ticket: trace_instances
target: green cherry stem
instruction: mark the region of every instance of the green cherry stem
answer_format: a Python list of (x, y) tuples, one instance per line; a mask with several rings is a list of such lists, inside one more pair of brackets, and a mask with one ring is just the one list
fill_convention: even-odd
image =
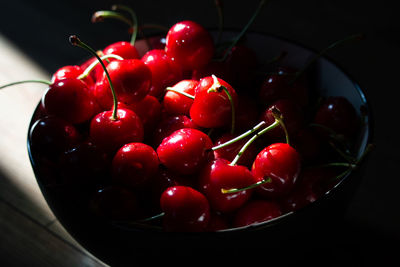
[(225, 61), (225, 60), (234, 46), (235, 46), (244, 35), (247, 31), (258, 15), (262, 8), (265, 4), (268, 1), (264, 0), (261, 0), (257, 9), (256, 10), (256, 11), (242, 30), (236, 37), (230, 45), (224, 54), (221, 60), (221, 61)]
[(113, 109), (112, 118), (113, 120), (117, 120), (118, 118), (117, 114), (118, 102), (117, 96), (114, 89), (111, 79), (106, 67), (101, 59), (95, 50), (94, 50), (86, 44), (79, 39), (76, 35), (69, 36), (69, 40), (72, 45), (80, 47), (86, 50), (96, 57), (99, 62), (102, 66), (108, 80), (110, 88), (112, 93), (113, 99)]
[[(78, 76), (78, 79), (83, 79), (87, 77), (90, 73), (99, 63), (99, 61), (95, 61), (91, 64), (90, 64), (80, 76)], [(123, 58), (117, 55), (111, 54), (107, 55), (105, 55), (100, 57), (101, 60), (104, 60), (109, 58), (113, 58), (119, 60), (123, 60)]]
[(231, 134), (234, 134), (235, 130), (235, 121), (236, 115), (235, 108), (235, 104), (231, 95), (226, 87), (220, 84), (217, 77), (215, 75), (211, 75), (213, 79), (213, 85), (209, 88), (207, 92), (209, 93), (212, 92), (220, 92), (222, 89), (226, 94), (227, 96), (231, 106)]
[(171, 91), (182, 95), (187, 97), (191, 99), (192, 99), (196, 98), (194, 96), (182, 91), (177, 90), (172, 87), (168, 87), (164, 90), (169, 91)]
[(258, 182), (248, 186), (247, 187), (239, 188), (226, 189), (222, 188), (221, 191), (224, 194), (231, 193), (235, 193), (240, 192), (246, 190), (252, 189), (259, 186), (264, 184), (269, 183), (272, 181), (271, 178), (267, 177), (268, 178), (258, 181)]
[(123, 5), (113, 5), (112, 8), (112, 10), (116, 11), (117, 10), (122, 10), (128, 12), (130, 15), (133, 23), (132, 24), (133, 31), (132, 34), (130, 44), (131, 42), (132, 46), (134, 45), (137, 37), (138, 27), (138, 21), (136, 13), (130, 7)]
[(35, 79), (31, 80), (24, 80), (10, 83), (0, 86), (0, 90), (1, 89), (11, 86), (20, 84), (29, 83), (39, 83), (49, 85), (53, 84), (52, 83), (52, 82), (45, 80), (38, 79)]
[(99, 10), (101, 11), (96, 11), (92, 16), (91, 20), (93, 23), (102, 22), (105, 20), (103, 19), (115, 19), (119, 20), (123, 22), (131, 27), (133, 27), (133, 25), (131, 21), (123, 15), (121, 13), (113, 11), (103, 10)]

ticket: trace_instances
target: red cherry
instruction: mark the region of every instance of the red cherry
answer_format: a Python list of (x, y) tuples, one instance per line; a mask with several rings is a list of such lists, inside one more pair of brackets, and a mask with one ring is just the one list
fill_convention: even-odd
[[(163, 101), (163, 106), (166, 112), (171, 115), (183, 115), (190, 116), (190, 109), (193, 102), (193, 99), (173, 91), (167, 91), (164, 96)], [(195, 91), (195, 87), (197, 86), (199, 82), (195, 80), (183, 80), (172, 86), (173, 90), (186, 93), (190, 95), (194, 96)]]
[[(54, 83), (60, 80), (62, 80), (68, 78), (78, 78), (84, 71), (84, 69), (77, 65), (72, 65), (70, 66), (65, 66), (59, 69), (52, 75), (51, 82)], [(94, 86), (94, 81), (91, 76), (88, 76), (83, 79), (82, 79), (90, 89)]]
[(72, 123), (82, 123), (91, 119), (98, 111), (98, 107), (96, 101), (89, 92), (89, 89), (83, 81), (75, 78), (67, 78), (65, 79), (56, 81), (54, 84), (50, 85), (43, 97), (42, 100), (43, 105), (47, 113), (64, 119)]
[(321, 125), (330, 129), (325, 133), (329, 135), (331, 130), (336, 134), (342, 135), (346, 138), (352, 138), (357, 129), (358, 125), (358, 119), (356, 111), (353, 105), (345, 98), (341, 96), (331, 96), (324, 100), (321, 104), (317, 111), (314, 119), (314, 123)]
[(222, 214), (217, 212), (213, 212), (210, 214), (210, 218), (206, 231), (211, 232), (213, 232), (228, 229), (229, 227), (229, 222), (227, 216), (225, 216)]
[[(151, 71), (140, 59), (129, 59), (127, 60), (120, 60), (112, 61), (107, 67), (107, 71), (108, 71), (116, 93), (120, 102), (127, 103), (137, 102), (143, 99), (148, 94), (151, 84)], [(105, 109), (111, 108), (113, 101), (112, 95), (107, 77), (104, 73), (102, 79), (96, 83), (95, 90), (95, 96), (100, 105)]]
[(143, 125), (138, 115), (131, 110), (127, 109), (117, 108), (117, 118), (113, 120), (113, 111), (107, 111), (100, 113), (93, 118), (90, 124), (90, 136), (94, 143), (101, 148), (109, 152), (113, 153), (127, 143), (138, 142), (142, 142), (144, 135)]
[(288, 193), (293, 187), (296, 182), (300, 172), (301, 163), (300, 162), (300, 157), (297, 151), (289, 145), (285, 143), (274, 143), (262, 150), (257, 156), (252, 167), (252, 172), (258, 181), (271, 179), (271, 182), (260, 185), (256, 189), (257, 192), (266, 197), (274, 198), (282, 196)]
[(167, 55), (165, 50), (154, 49), (149, 51), (143, 56), (141, 60), (148, 66), (151, 71), (152, 77), (152, 82), (149, 94), (158, 97), (162, 96), (166, 87), (170, 86), (176, 83), (182, 79), (182, 71), (179, 65)]
[(163, 218), (164, 220), (164, 227), (166, 231), (191, 232), (200, 232), (205, 230), (208, 224), (210, 217), (210, 207), (207, 198), (202, 194), (193, 188), (185, 186), (175, 186), (169, 188), (161, 195), (160, 202), (161, 208), (165, 214)]
[(207, 162), (210, 153), (209, 151), (213, 145), (209, 137), (204, 133), (196, 129), (189, 128), (185, 128), (176, 131), (164, 139), (157, 149), (157, 153), (160, 159), (161, 163), (171, 170), (178, 173), (186, 175), (187, 174), (193, 174), (199, 171)]
[(212, 209), (221, 212), (230, 212), (235, 210), (242, 206), (250, 197), (253, 190), (249, 189), (231, 193), (223, 193), (221, 189), (239, 189), (244, 188), (256, 183), (257, 181), (248, 168), (238, 165), (231, 166), (227, 160), (223, 159), (216, 159), (204, 167), (199, 177), (199, 186), (209, 201)]
[(213, 40), (209, 32), (196, 22), (190, 21), (182, 21), (172, 26), (166, 36), (166, 45), (165, 50), (168, 56), (174, 59), (178, 64), (182, 66), (183, 70), (192, 70), (200, 68), (206, 65), (210, 61), (214, 54), (214, 45)]
[(297, 79), (293, 82), (295, 78), (297, 72), (295, 69), (287, 67), (278, 67), (273, 73), (266, 76), (260, 88), (259, 93), (259, 97), (260, 101), (266, 104), (270, 104), (280, 99), (287, 98), (293, 99), (295, 101), (302, 107), (305, 107), (308, 103), (308, 88), (305, 80), (302, 76)]
[[(205, 128), (216, 128), (229, 125), (232, 121), (232, 112), (231, 103), (228, 96), (224, 90), (222, 90), (216, 85), (213, 77), (207, 77), (200, 80), (199, 85), (195, 89), (195, 98), (190, 110), (190, 115), (193, 121), (198, 125)], [(237, 94), (233, 88), (226, 82), (217, 78), (218, 82), (227, 89), (234, 103), (234, 108), (236, 108), (238, 104)], [(213, 86), (217, 87), (217, 91), (209, 91)]]
[(271, 219), (279, 217), (282, 213), (281, 209), (279, 205), (273, 202), (264, 200), (255, 200), (245, 204), (244, 206), (239, 209), (235, 215), (233, 226), (236, 227), (240, 227), (271, 220)]
[[(273, 109), (278, 109), (282, 116), (284, 124), (288, 132), (289, 136), (295, 135), (303, 126), (304, 119), (304, 115), (302, 110), (298, 104), (294, 100), (288, 99), (281, 99), (276, 101), (265, 110), (261, 116), (261, 120), (265, 121), (267, 127), (275, 122), (275, 118), (273, 113)], [(279, 141), (284, 140), (285, 136), (285, 132), (280, 124), (279, 126), (271, 130), (264, 135), (270, 138), (271, 141), (275, 142)]]
[[(134, 45), (128, 42), (124, 41), (120, 41), (109, 45), (105, 48), (103, 50), (103, 54), (106, 55), (112, 54), (117, 55), (123, 58), (124, 59), (139, 59), (140, 57), (138, 52)], [(109, 60), (112, 61), (112, 59)]]
[(95, 215), (105, 219), (112, 220), (126, 220), (131, 219), (137, 217), (138, 205), (137, 198), (133, 192), (125, 188), (118, 186), (109, 186), (104, 188), (97, 191), (92, 198), (90, 202), (90, 209)]
[(121, 185), (136, 188), (145, 184), (156, 174), (159, 163), (158, 157), (153, 148), (143, 143), (129, 143), (121, 147), (117, 152), (112, 161), (112, 177), (114, 182)]
[(157, 127), (155, 128), (153, 138), (153, 143), (156, 147), (157, 146), (163, 141), (163, 139), (167, 137), (177, 130), (184, 128), (188, 128), (199, 129), (199, 127), (188, 117), (184, 115), (179, 115), (177, 116), (170, 116), (162, 118)]
[(68, 122), (60, 118), (52, 116), (47, 116), (38, 120), (34, 123), (30, 129), (29, 133), (30, 147), (32, 153), (36, 158), (36, 156), (43, 157), (54, 160), (80, 141), (81, 136), (75, 126)]
[(141, 101), (128, 104), (125, 104), (124, 107), (133, 110), (140, 118), (143, 124), (145, 133), (152, 133), (156, 127), (160, 119), (162, 110), (162, 106), (158, 99), (151, 95), (146, 95)]

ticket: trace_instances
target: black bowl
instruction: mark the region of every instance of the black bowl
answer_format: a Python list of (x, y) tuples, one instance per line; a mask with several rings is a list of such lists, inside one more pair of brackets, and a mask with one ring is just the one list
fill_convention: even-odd
[[(77, 195), (85, 192), (76, 186), (64, 187), (50, 186), (46, 183), (55, 173), (44, 163), (38, 161), (32, 154), (31, 143), (28, 137), (28, 150), (32, 166), (41, 190), (49, 206), (65, 229), (86, 249), (105, 263), (113, 265), (128, 265), (139, 262), (146, 261), (150, 263), (163, 258), (172, 263), (184, 259), (212, 261), (219, 260), (226, 263), (232, 260), (267, 257), (270, 262), (273, 257), (278, 262), (290, 261), (295, 262), (293, 255), (302, 255), (312, 247), (317, 248), (324, 242), (330, 242), (339, 228), (347, 207), (350, 202), (361, 179), (364, 164), (344, 177), (330, 190), (314, 202), (294, 212), (290, 212), (269, 221), (244, 227), (214, 232), (198, 233), (168, 233), (152, 227), (135, 227), (110, 223), (91, 216), (78, 200)], [(344, 96), (353, 104), (359, 114), (362, 113), (364, 122), (358, 134), (355, 149), (357, 157), (361, 156), (372, 141), (372, 120), (369, 105), (361, 88), (340, 67), (325, 57), (318, 59), (313, 70), (315, 85), (320, 96)], [(261, 61), (267, 61), (284, 51), (289, 55), (282, 60), (284, 65), (300, 68), (316, 53), (309, 49), (279, 37), (256, 33), (247, 33), (246, 44), (258, 52)], [(40, 103), (30, 123), (30, 129), (38, 117), (40, 109)], [(226, 32), (223, 37), (230, 38), (234, 36), (236, 32)]]

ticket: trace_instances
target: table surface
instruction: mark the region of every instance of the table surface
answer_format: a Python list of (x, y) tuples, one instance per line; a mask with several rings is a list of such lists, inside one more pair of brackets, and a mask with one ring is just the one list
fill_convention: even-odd
[[(376, 147), (369, 159), (366, 174), (346, 214), (346, 222), (354, 232), (352, 236), (341, 236), (343, 243), (336, 243), (337, 247), (326, 247), (333, 250), (327, 266), (342, 266), (351, 263), (367, 266), (375, 264), (398, 262), (392, 242), (398, 247), (400, 236), (399, 193), (400, 179), (397, 171), (400, 161), (398, 153), (397, 99), (393, 96), (398, 92), (398, 63), (400, 59), (400, 24), (390, 3), (374, 5), (358, 1), (325, 1), (307, 1), (302, 5), (296, 1), (275, 1), (262, 11), (252, 28), (257, 31), (273, 33), (304, 44), (315, 49), (321, 49), (331, 42), (354, 33), (363, 32), (368, 37), (359, 44), (338, 49), (328, 54), (355, 78), (364, 90), (371, 105), (374, 117), (374, 142)], [(46, 87), (38, 84), (24, 84), (0, 90), (0, 266), (106, 266), (102, 262), (85, 250), (64, 230), (47, 205), (41, 194), (30, 166), (26, 145), (26, 139), (30, 118)], [(72, 33), (77, 33), (103, 48), (109, 40), (126, 37), (125, 29), (118, 23), (91, 24), (89, 18), (94, 11), (109, 8), (109, 2), (101, 1), (80, 3), (76, 1), (62, 1), (57, 5), (49, 5), (46, 0), (33, 4), (29, 1), (16, 0), (6, 4), (6, 14), (0, 16), (0, 84), (27, 79), (48, 79), (57, 68), (80, 60), (87, 55), (68, 44), (67, 37)], [(163, 25), (172, 25), (183, 13), (188, 18), (202, 22), (206, 27), (213, 27), (216, 20), (205, 20), (216, 16), (213, 3), (203, 4), (192, 8), (183, 3), (173, 10), (165, 3), (147, 1), (136, 6), (137, 14), (148, 14), (140, 19), (145, 23), (154, 21)], [(237, 1), (225, 2), (225, 14), (234, 14), (241, 10), (241, 16), (226, 16), (225, 24), (235, 29), (244, 25), (259, 1), (248, 1), (247, 12)], [(158, 5), (160, 10), (167, 10), (171, 12), (150, 13), (146, 10), (153, 5)]]

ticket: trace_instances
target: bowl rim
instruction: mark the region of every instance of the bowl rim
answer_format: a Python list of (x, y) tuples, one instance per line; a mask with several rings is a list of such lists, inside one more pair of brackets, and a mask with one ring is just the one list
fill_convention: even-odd
[[(358, 171), (358, 169), (351, 171), (343, 177), (330, 189), (313, 202), (297, 210), (284, 213), (278, 217), (263, 222), (259, 222), (244, 226), (225, 229), (212, 232), (190, 233), (196, 235), (202, 235), (212, 233), (212, 234), (239, 233), (250, 230), (254, 231), (271, 227), (284, 221), (295, 215), (303, 212), (318, 204), (336, 192), (341, 186), (353, 173)], [(363, 113), (366, 118), (368, 118), (365, 128), (365, 132), (368, 134), (366, 144), (373, 144), (374, 136), (374, 120), (372, 107), (369, 98), (360, 85), (349, 72), (349, 71), (343, 68), (336, 60), (325, 54), (320, 58), (325, 60), (336, 68), (351, 82), (363, 104)], [(311, 48), (304, 44), (296, 40), (293, 40), (278, 34), (252, 30), (248, 30), (244, 37), (246, 38), (247, 33), (252, 34), (261, 35), (276, 39), (277, 41), (284, 42), (302, 49), (314, 55), (319, 52), (317, 49)], [(29, 135), (31, 128), (35, 121), (35, 115), (38, 111), (42, 102), (40, 100), (33, 113), (29, 123), (27, 139), (27, 147), (29, 159), (38, 184), (42, 192), (44, 186), (38, 176), (37, 171), (38, 166), (34, 159), (31, 149), (31, 145)], [(113, 226), (121, 229), (125, 231), (133, 231), (166, 232), (157, 228), (147, 227), (143, 227), (133, 228), (114, 224)], [(237, 32), (240, 30), (237, 29), (226, 27), (223, 32)], [(53, 206), (46, 201), (53, 213), (58, 213), (53, 208)], [(148, 37), (155, 37), (160, 36), (160, 34), (156, 33)], [(217, 31), (210, 27), (210, 31)], [(366, 159), (370, 156), (367, 154)], [(182, 232), (175, 232), (179, 234)]]

